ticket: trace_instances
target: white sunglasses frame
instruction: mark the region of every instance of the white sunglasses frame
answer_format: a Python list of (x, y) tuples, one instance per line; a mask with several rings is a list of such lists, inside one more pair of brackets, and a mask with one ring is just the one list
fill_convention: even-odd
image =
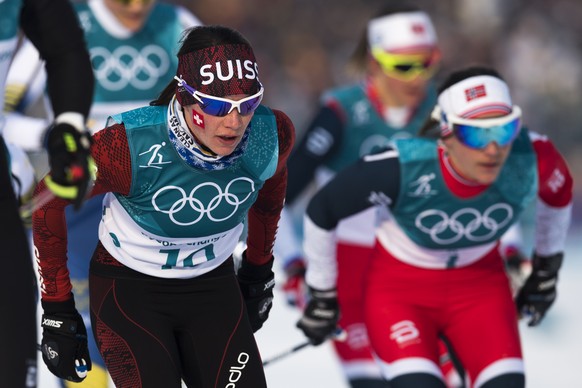
[[(461, 117), (451, 113), (445, 113), (446, 120), (445, 123), (450, 126), (455, 124), (471, 126), (483, 128), (488, 128), (505, 125), (517, 119), (522, 117), (522, 111), (520, 107), (516, 105), (514, 105), (511, 112), (507, 115), (497, 117), (478, 119), (469, 119)], [(436, 104), (431, 114), (431, 118), (439, 122), (442, 122), (442, 110), (440, 106)]]
[(240, 106), (245, 102), (258, 97), (261, 97), (261, 101), (264, 91), (264, 87), (259, 81), (260, 88), (258, 92), (253, 95), (244, 98), (238, 101), (210, 95), (200, 92), (189, 85), (181, 78), (177, 76), (174, 76), (174, 79), (178, 81), (178, 85), (181, 86), (188, 85), (194, 92), (190, 94), (200, 103), (202, 104), (204, 103), (199, 96), (220, 101), (226, 102), (231, 104), (231, 107), (225, 116), (229, 114), (236, 108), (239, 114), (243, 115), (240, 110)]

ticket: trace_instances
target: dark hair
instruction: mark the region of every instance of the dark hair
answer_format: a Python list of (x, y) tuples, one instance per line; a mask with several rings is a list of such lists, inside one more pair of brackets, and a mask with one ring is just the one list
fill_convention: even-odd
[[(495, 69), (482, 65), (475, 65), (451, 72), (438, 88), (438, 95), (440, 95), (443, 91), (465, 79), (472, 77), (483, 75), (489, 75), (503, 80), (502, 76)], [(440, 132), (439, 121), (433, 119), (430, 116), (418, 132), (418, 136), (423, 137), (436, 138), (440, 137)]]
[[(361, 73), (365, 71), (369, 49), (368, 34), (368, 29), (366, 23), (355, 50), (352, 54), (348, 63), (350, 70), (355, 73)], [(370, 20), (393, 14), (415, 12), (422, 11), (422, 9), (417, 5), (405, 2), (400, 2), (398, 3), (391, 3), (385, 6), (369, 19)]]
[[(186, 53), (192, 52), (214, 46), (228, 44), (245, 44), (250, 46), (249, 42), (242, 34), (237, 31), (227, 27), (219, 25), (207, 25), (194, 27), (184, 31), (180, 40), (181, 45), (177, 55), (178, 57)], [(152, 105), (165, 105), (169, 104), (176, 91), (176, 81), (172, 79), (156, 99), (149, 103)]]

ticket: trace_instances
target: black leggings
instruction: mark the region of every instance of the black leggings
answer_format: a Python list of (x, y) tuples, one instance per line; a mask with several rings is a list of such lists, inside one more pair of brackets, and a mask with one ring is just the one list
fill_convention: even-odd
[(194, 279), (163, 279), (146, 276), (123, 267), (119, 275), (114, 277), (99, 270), (100, 266), (92, 263), (89, 281), (92, 326), (97, 345), (116, 386), (122, 388), (180, 388), (180, 378), (191, 388), (199, 387), (258, 388), (266, 387), (266, 383), (262, 363), (233, 268), (233, 263), (231, 259), (210, 273)]
[(4, 276), (0, 282), (0, 306), (3, 312), (0, 322), (0, 342), (4, 351), (0, 351), (0, 367), (1, 385), (8, 387), (36, 387), (36, 345), (37, 341), (36, 328), (36, 298), (37, 290), (29, 246), (29, 241), (19, 214), (18, 205), (12, 186), (8, 161), (8, 156), (4, 141), (0, 135), (0, 251), (0, 258)]

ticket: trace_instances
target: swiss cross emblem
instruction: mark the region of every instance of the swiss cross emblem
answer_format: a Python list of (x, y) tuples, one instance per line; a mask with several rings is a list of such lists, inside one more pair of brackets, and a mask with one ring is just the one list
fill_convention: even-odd
[(481, 97), (485, 97), (487, 95), (486, 93), (485, 87), (483, 84), (465, 90), (466, 101), (470, 101)]
[(419, 23), (413, 23), (411, 27), (413, 33), (416, 34), (421, 35), (425, 33), (425, 27), (423, 24)]
[(194, 121), (199, 127), (204, 128), (205, 128), (203, 117), (199, 115), (196, 111), (193, 110), (192, 113), (192, 117)]

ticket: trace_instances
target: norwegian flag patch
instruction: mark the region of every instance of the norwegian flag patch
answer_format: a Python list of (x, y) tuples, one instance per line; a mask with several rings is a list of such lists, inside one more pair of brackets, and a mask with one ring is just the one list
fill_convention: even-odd
[(486, 85), (482, 84), (465, 90), (465, 94), (467, 102), (481, 97), (485, 97), (487, 95), (486, 93), (485, 86)]
[(413, 23), (411, 27), (413, 33), (419, 35), (421, 35), (425, 33), (425, 27), (423, 24), (419, 23)]

